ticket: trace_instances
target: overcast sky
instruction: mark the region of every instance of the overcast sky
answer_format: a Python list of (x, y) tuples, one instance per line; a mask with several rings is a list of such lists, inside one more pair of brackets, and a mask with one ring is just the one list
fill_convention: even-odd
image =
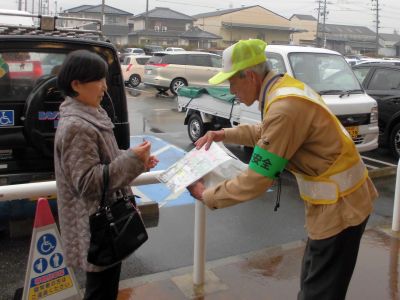
[[(400, 31), (400, 0), (329, 0), (327, 2), (328, 15), (326, 22), (333, 24), (355, 25), (366, 26), (374, 30), (375, 26), (376, 13), (372, 10), (378, 1), (380, 10), (380, 32), (391, 33), (395, 30)], [(149, 10), (158, 7), (167, 7), (173, 10), (189, 15), (213, 11), (220, 9), (237, 8), (244, 6), (259, 5), (289, 19), (292, 14), (309, 14), (317, 17), (318, 0), (290, 0), (286, 1), (268, 0), (261, 1), (249, 0), (223, 0), (219, 1), (211, 0), (148, 0)], [(146, 0), (105, 0), (106, 4), (129, 12), (135, 15), (146, 11)], [(54, 11), (56, 6), (63, 10), (85, 4), (92, 5), (98, 5), (102, 3), (102, 0), (42, 0), (42, 2), (49, 1), (50, 11)], [(0, 8), (18, 9), (18, 0), (0, 0)], [(21, 0), (28, 1), (28, 10), (31, 10), (32, 0)], [(33, 0), (36, 7), (39, 0)]]

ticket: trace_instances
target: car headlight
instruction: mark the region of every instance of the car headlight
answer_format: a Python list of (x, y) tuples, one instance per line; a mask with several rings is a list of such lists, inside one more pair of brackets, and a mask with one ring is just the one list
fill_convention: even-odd
[(370, 118), (370, 122), (371, 124), (379, 122), (378, 121), (378, 110), (377, 106), (376, 106), (372, 108), (371, 111)]

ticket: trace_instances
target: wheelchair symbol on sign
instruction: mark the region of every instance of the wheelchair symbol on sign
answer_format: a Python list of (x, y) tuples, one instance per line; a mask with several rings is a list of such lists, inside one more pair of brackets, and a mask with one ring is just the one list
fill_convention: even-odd
[(37, 249), (42, 255), (46, 255), (51, 253), (56, 247), (57, 241), (56, 243), (56, 238), (51, 234), (46, 234), (39, 238), (37, 245)]
[(6, 115), (6, 111), (1, 111), (0, 114), (0, 125), (12, 125), (13, 123), (13, 121), (9, 118), (10, 117)]

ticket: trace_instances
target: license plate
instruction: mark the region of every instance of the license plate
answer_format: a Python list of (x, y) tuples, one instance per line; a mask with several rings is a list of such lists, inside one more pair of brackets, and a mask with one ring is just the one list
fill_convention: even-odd
[(151, 75), (152, 71), (150, 70), (146, 70), (146, 75)]
[(33, 64), (31, 63), (9, 63), (9, 68), (10, 72), (32, 72), (33, 70)]
[(359, 127), (357, 126), (349, 126), (351, 127), (346, 127), (346, 129), (349, 133), (352, 139), (356, 139), (358, 137), (359, 133)]

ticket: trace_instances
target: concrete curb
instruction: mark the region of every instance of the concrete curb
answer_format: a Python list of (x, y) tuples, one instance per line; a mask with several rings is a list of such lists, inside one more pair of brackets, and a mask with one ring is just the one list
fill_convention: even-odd
[(396, 175), (397, 167), (381, 167), (383, 168), (369, 170), (369, 174), (370, 178), (377, 178), (389, 176)]

